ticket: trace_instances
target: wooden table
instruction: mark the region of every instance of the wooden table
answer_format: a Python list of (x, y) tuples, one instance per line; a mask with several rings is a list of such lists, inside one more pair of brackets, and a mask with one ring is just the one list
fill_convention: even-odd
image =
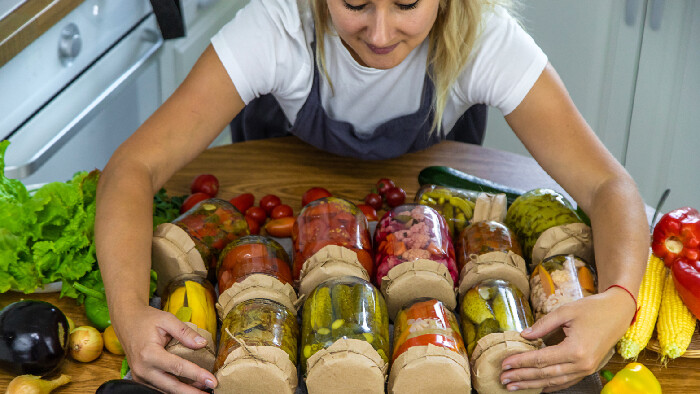
[[(190, 181), (198, 174), (213, 173), (220, 181), (220, 197), (227, 199), (244, 192), (252, 192), (258, 199), (266, 194), (275, 193), (297, 213), (301, 207), (301, 195), (309, 188), (315, 186), (325, 187), (335, 195), (359, 203), (379, 178), (387, 177), (392, 179), (407, 192), (408, 200), (412, 199), (419, 187), (416, 174), (423, 168), (430, 165), (447, 165), (480, 177), (525, 190), (541, 186), (563, 191), (532, 159), (510, 153), (462, 143), (446, 141), (425, 151), (405, 155), (399, 158), (385, 161), (362, 161), (330, 155), (301, 142), (292, 137), (242, 143), (209, 149), (171, 178), (165, 185), (170, 195), (188, 194)], [(700, 387), (700, 360), (682, 358), (672, 361), (665, 367), (660, 364), (656, 353), (645, 351), (638, 360), (648, 366), (658, 378), (665, 393), (689, 393)], [(121, 358), (105, 352), (96, 362), (81, 364), (68, 360), (62, 371), (72, 376), (74, 381), (55, 392), (60, 393), (91, 393), (105, 380), (119, 378)], [(81, 307), (77, 307), (72, 299), (58, 299), (56, 295), (22, 296), (54, 302), (79, 325), (88, 324)], [(606, 368), (615, 372), (627, 364), (616, 354)], [(18, 299), (21, 295), (11, 293), (0, 295), (0, 307)], [(0, 393), (6, 387), (12, 377), (3, 372), (0, 376)]]

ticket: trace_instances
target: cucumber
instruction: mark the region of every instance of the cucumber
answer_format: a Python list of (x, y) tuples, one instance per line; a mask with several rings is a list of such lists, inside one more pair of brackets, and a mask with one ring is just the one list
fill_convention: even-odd
[(431, 166), (425, 168), (419, 173), (418, 178), (419, 184), (422, 186), (426, 184), (433, 184), (441, 186), (450, 187), (488, 193), (504, 193), (509, 205), (525, 191), (513, 188), (471, 175), (447, 166)]

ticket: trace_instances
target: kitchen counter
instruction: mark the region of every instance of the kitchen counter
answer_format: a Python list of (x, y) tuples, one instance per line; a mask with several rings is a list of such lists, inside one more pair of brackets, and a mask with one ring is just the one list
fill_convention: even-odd
[[(322, 185), (338, 196), (358, 203), (370, 190), (378, 178), (389, 177), (406, 190), (409, 202), (418, 189), (417, 175), (422, 168), (432, 165), (446, 165), (492, 181), (527, 190), (537, 187), (546, 187), (561, 191), (561, 187), (541, 169), (534, 160), (515, 154), (457, 142), (447, 141), (421, 152), (407, 154), (399, 158), (385, 161), (360, 161), (331, 155), (310, 146), (293, 137), (246, 142), (209, 149), (172, 177), (165, 186), (170, 195), (188, 194), (191, 180), (198, 174), (213, 173), (220, 181), (220, 198), (228, 199), (242, 192), (251, 192), (258, 198), (270, 193), (277, 195), (297, 213), (301, 209), (300, 197), (310, 187)], [(672, 361), (666, 366), (659, 362), (659, 355), (646, 349), (637, 360), (649, 367), (658, 378), (665, 394), (694, 392), (700, 383), (700, 360), (681, 358)], [(106, 352), (94, 363), (83, 364), (67, 360), (61, 371), (73, 376), (73, 382), (55, 391), (57, 393), (91, 393), (106, 380), (119, 378), (119, 371), (122, 357)], [(21, 298), (38, 299), (53, 302), (63, 310), (79, 325), (88, 324), (82, 309), (71, 299), (59, 300), (56, 294), (42, 295), (24, 295), (9, 293), (0, 295), (0, 307)], [(627, 364), (617, 353), (605, 368), (615, 372)], [(13, 377), (0, 371), (0, 393)]]
[(0, 67), (6, 63), (80, 4), (85, 0), (30, 0), (23, 3), (0, 21)]

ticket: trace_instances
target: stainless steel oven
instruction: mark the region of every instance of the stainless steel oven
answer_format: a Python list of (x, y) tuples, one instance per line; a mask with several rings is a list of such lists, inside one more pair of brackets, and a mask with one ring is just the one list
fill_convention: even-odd
[(86, 0), (0, 68), (0, 139), (9, 139), (11, 143), (6, 154), (5, 172), (8, 177), (21, 179), (26, 184), (68, 180), (74, 172), (103, 167), (114, 151), (162, 102), (158, 61), (156, 55), (163, 42), (149, 0)]

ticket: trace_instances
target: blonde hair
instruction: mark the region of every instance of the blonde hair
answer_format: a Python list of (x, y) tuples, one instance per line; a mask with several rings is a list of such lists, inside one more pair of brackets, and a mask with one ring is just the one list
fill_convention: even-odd
[[(429, 43), (429, 52), (427, 62), (427, 68), (435, 89), (432, 107), (435, 115), (430, 133), (440, 129), (443, 116), (451, 88), (470, 58), (477, 40), (482, 30), (485, 13), (492, 11), (497, 4), (509, 9), (512, 8), (512, 0), (440, 0), (437, 18), (428, 37)], [(331, 33), (331, 20), (327, 5), (327, 0), (311, 0), (315, 27), (316, 49), (316, 61), (319, 67), (323, 72), (333, 91), (332, 83), (328, 74), (325, 62), (324, 36)]]

